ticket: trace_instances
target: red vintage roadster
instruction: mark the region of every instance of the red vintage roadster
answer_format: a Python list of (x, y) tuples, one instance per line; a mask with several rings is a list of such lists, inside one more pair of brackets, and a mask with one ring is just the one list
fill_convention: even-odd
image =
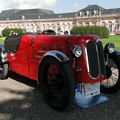
[(0, 78), (5, 79), (8, 74), (8, 69), (14, 72), (27, 77), (31, 79), (36, 80), (42, 91), (44, 97), (46, 101), (49, 105), (57, 110), (62, 110), (68, 107), (73, 100), (75, 95), (75, 92), (78, 86), (80, 87), (80, 91), (83, 95), (87, 96), (96, 95), (100, 93), (100, 89), (105, 92), (117, 92), (120, 88), (120, 80), (119, 76), (120, 72), (120, 63), (119, 65), (120, 57), (119, 59), (120, 54), (119, 51), (115, 50), (113, 44), (107, 44), (103, 50), (102, 42), (98, 36), (83, 35), (85, 36), (75, 35), (60, 36), (54, 35), (41, 35), (29, 34), (25, 34), (21, 36), (13, 35), (15, 36), (10, 36), (5, 39), (4, 45), (0, 45)]

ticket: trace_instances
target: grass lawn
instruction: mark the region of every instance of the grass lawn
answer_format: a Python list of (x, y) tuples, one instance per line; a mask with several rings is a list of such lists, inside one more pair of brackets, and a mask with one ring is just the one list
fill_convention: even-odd
[[(120, 35), (110, 35), (109, 38), (103, 39), (102, 40), (104, 46), (106, 43), (114, 43), (116, 48), (119, 50), (120, 50)], [(0, 38), (0, 44), (3, 44), (4, 43), (4, 39), (6, 38)]]
[(6, 38), (0, 38), (0, 44), (3, 44), (5, 39)]
[(106, 43), (114, 43), (116, 48), (119, 50), (120, 50), (120, 35), (110, 35), (109, 38), (103, 39), (102, 41), (104, 46)]

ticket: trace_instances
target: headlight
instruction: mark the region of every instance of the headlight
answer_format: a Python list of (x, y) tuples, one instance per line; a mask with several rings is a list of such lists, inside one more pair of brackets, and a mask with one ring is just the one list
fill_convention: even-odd
[(105, 52), (112, 53), (115, 51), (115, 45), (111, 43), (107, 43), (109, 44), (106, 44), (105, 48)]
[(72, 49), (72, 52), (74, 56), (78, 58), (79, 57), (82, 55), (82, 48), (78, 45), (74, 45)]

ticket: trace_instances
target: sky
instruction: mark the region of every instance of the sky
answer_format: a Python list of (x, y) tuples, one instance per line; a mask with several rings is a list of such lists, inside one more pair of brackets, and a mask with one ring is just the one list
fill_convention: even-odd
[(48, 9), (52, 10), (56, 13), (75, 12), (89, 5), (97, 4), (98, 5), (104, 8), (120, 8), (120, 0), (0, 0), (0, 11), (8, 9), (28, 9), (37, 8)]

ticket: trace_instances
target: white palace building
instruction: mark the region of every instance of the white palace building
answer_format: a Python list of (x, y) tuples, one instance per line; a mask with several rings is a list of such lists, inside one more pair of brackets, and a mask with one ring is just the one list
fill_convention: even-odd
[(5, 10), (0, 13), (0, 33), (5, 28), (21, 28), (26, 29), (27, 32), (33, 32), (42, 31), (47, 29), (51, 29), (57, 32), (62, 32), (67, 31), (70, 33), (71, 28), (74, 26), (106, 26), (109, 30), (111, 34), (112, 34), (120, 29), (120, 8), (108, 9), (103, 8), (97, 5), (89, 5), (87, 7), (76, 12), (67, 13), (63, 13), (55, 14), (53, 11), (44, 9), (22, 9), (24, 10), (17, 9)]

